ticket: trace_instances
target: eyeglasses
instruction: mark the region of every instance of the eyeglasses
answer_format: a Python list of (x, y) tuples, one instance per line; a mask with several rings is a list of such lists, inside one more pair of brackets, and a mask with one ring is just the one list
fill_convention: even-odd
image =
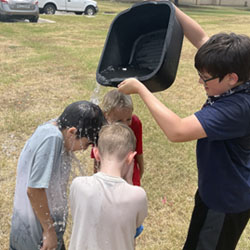
[(199, 76), (205, 84), (206, 83), (209, 81), (213, 80), (220, 77), (217, 76), (206, 79), (205, 80), (199, 71), (198, 73)]

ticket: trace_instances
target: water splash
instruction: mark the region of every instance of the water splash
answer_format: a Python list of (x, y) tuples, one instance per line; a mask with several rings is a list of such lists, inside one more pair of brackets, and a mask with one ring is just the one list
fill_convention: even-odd
[(99, 105), (100, 101), (99, 99), (100, 97), (100, 83), (99, 85), (96, 81), (96, 86), (94, 90), (90, 99), (90, 102), (95, 103), (93, 104)]
[(80, 161), (72, 151), (71, 153), (71, 172), (72, 178), (74, 178), (78, 176), (86, 176), (85, 167), (86, 169), (86, 163), (80, 162)]

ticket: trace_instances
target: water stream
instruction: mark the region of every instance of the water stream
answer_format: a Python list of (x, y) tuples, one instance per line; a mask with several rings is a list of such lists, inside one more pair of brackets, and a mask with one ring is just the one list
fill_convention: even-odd
[(90, 102), (95, 103), (93, 104), (99, 105), (100, 101), (100, 83), (99, 85), (96, 81), (96, 85), (95, 89), (94, 89), (90, 99)]

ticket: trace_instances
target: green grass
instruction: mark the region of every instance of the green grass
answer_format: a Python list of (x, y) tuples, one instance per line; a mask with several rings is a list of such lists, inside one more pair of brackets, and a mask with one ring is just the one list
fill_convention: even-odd
[[(68, 15), (40, 16), (56, 23), (0, 23), (0, 127), (1, 131), (0, 138), (0, 189), (0, 231), (1, 249), (8, 249), (8, 239), (15, 184), (17, 160), (24, 143), (33, 132), (37, 125), (60, 114), (66, 105), (74, 101), (84, 99), (89, 101), (96, 86), (95, 73), (110, 24), (116, 15), (132, 4), (98, 1), (100, 11), (95, 17), (89, 18), (84, 16)], [(145, 229), (137, 242), (137, 249), (174, 250), (180, 249), (184, 243), (193, 206), (193, 198), (197, 185), (197, 176), (195, 156), (195, 142), (181, 143), (170, 143), (159, 128), (138, 96), (132, 96), (134, 102), (135, 112), (142, 120), (145, 164), (145, 174), (142, 181), (142, 185), (147, 192), (149, 203), (149, 214), (144, 224)], [(189, 115), (199, 109), (205, 100), (205, 93), (198, 83), (198, 77), (193, 65), (195, 50), (185, 38), (184, 40), (180, 62), (175, 83), (167, 90), (154, 94), (166, 105), (182, 117)], [(222, 31), (250, 34), (249, 26), (250, 20), (249, 10), (232, 8), (203, 6), (202, 8), (192, 7), (181, 8), (202, 25), (209, 35)], [(87, 173), (91, 175), (93, 163), (89, 156), (89, 150), (84, 153), (77, 154)], [(250, 249), (250, 226), (249, 223), (239, 243), (238, 250)], [(71, 223), (70, 219), (65, 238), (65, 243), (69, 242)], [(99, 92), (100, 100), (109, 89), (101, 86)], [(166, 203), (162, 202), (166, 197)]]

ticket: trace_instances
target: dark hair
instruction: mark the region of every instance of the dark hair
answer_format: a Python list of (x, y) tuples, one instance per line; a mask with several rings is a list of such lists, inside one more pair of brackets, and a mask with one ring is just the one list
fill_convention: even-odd
[(98, 133), (102, 126), (107, 123), (102, 112), (99, 106), (87, 101), (79, 101), (71, 104), (67, 106), (63, 112), (57, 120), (58, 126), (60, 130), (68, 128), (75, 127), (77, 130), (76, 134), (78, 138), (86, 137), (90, 142), (96, 143), (98, 138)]
[(200, 48), (197, 52), (195, 58), (195, 66), (198, 71), (202, 73), (205, 72), (209, 73), (212, 77), (219, 77), (221, 81), (228, 73), (236, 73), (240, 79), (238, 81), (245, 81), (249, 80), (250, 76), (250, 38), (245, 35), (238, 35), (234, 33), (227, 34), (225, 33), (220, 33), (215, 35), (214, 35), (204, 44)]

